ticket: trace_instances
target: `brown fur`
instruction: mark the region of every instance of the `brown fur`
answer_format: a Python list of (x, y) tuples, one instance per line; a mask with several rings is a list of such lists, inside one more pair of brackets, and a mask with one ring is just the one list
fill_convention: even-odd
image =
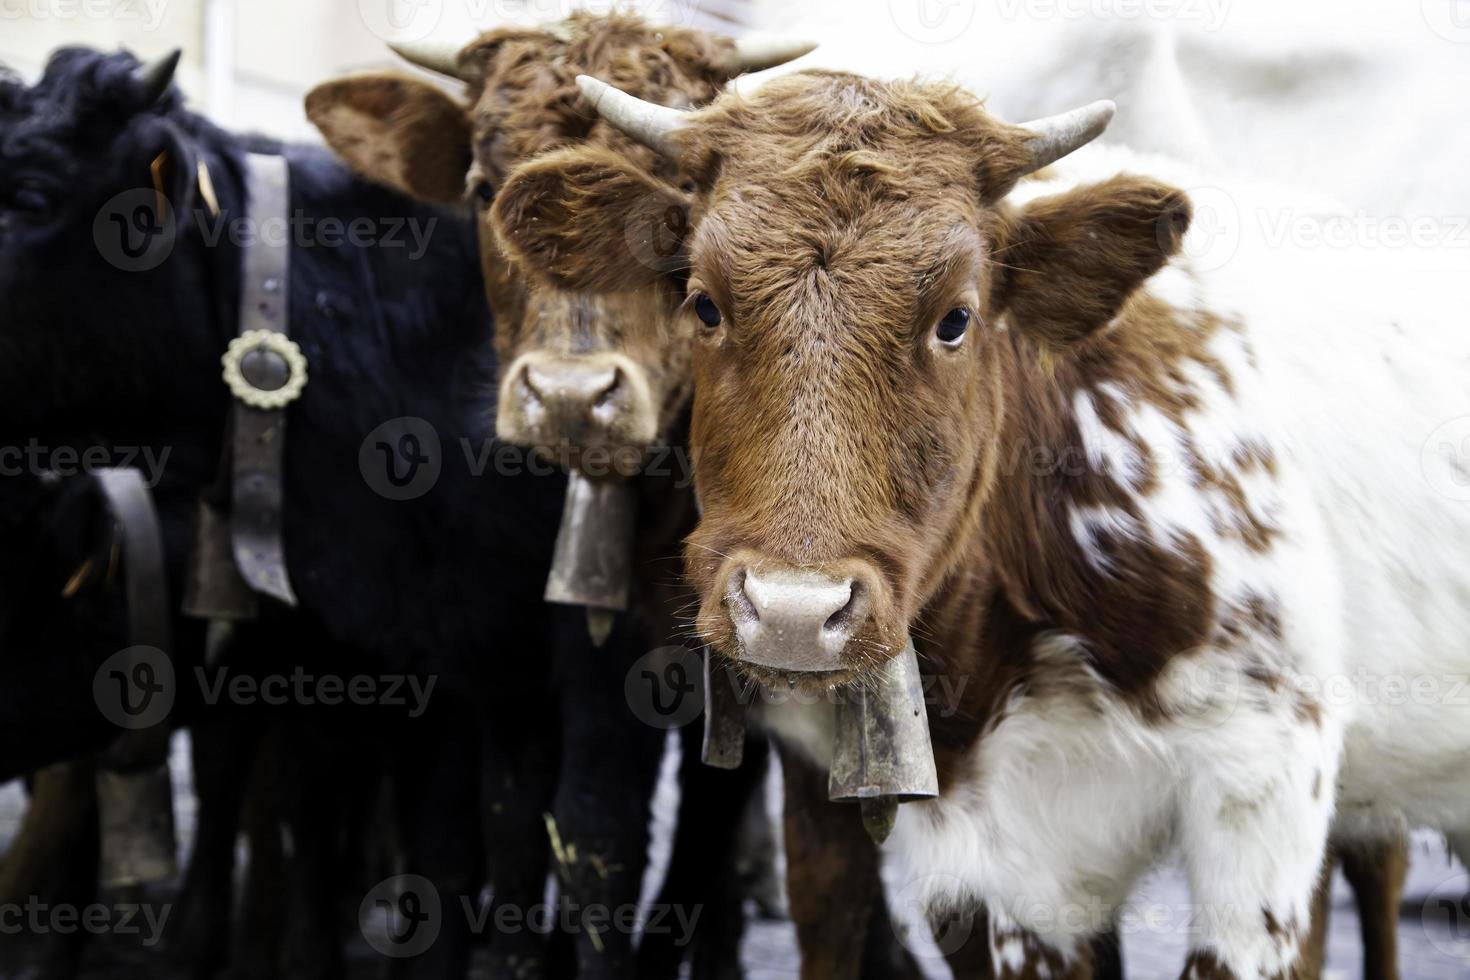
[[(602, 121), (579, 94), (574, 79), (583, 72), (604, 78), (643, 98), (681, 108), (708, 102), (738, 70), (731, 40), (682, 27), (655, 27), (634, 16), (576, 13), (554, 31), (516, 28), (491, 31), (460, 50), (459, 67), (470, 79), (463, 102), (430, 84), (397, 74), (362, 74), (324, 84), (307, 96), (308, 115), (343, 158), (360, 171), (421, 198), (443, 202), (466, 197), (483, 211), (481, 242), (487, 293), (497, 321), (496, 344), (502, 371), (511, 371), (521, 353), (538, 352), (564, 356), (616, 351), (642, 373), (658, 418), (607, 434), (614, 447), (632, 440), (631, 433), (668, 430), (688, 401), (690, 339), (670, 336), (688, 325), (676, 312), (683, 297), (677, 284), (654, 279), (670, 266), (660, 251), (666, 241), (678, 244), (682, 218), (674, 168)], [(600, 229), (600, 246), (623, 253), (639, 249), (648, 261), (580, 284), (529, 279), (513, 262), (517, 258), (554, 265), (557, 246), (533, 254), (496, 234), (488, 197), (499, 192), (495, 210), (515, 223), (535, 220), (539, 209), (558, 209), (557, 201), (542, 200), (533, 172), (509, 194), (502, 191), (513, 169), (539, 155), (571, 146), (606, 148), (642, 167), (641, 179), (615, 189), (631, 194), (627, 207)], [(554, 448), (575, 435), (536, 428), (508, 403), (500, 421), (500, 433), (514, 442)], [(592, 297), (585, 289), (591, 284), (610, 293)], [(564, 245), (591, 245), (582, 237)]]

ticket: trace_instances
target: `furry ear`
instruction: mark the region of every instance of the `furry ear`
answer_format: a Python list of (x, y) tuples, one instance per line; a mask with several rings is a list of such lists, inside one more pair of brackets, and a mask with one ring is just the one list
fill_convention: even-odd
[(306, 96), (306, 113), (334, 151), (356, 171), (422, 200), (439, 203), (458, 201), (463, 195), (466, 176), (472, 162), (471, 131), (466, 107), (433, 85), (398, 73), (367, 73), (318, 85)]
[(1018, 326), (1054, 347), (1077, 341), (1111, 321), (1134, 291), (1176, 253), (1191, 220), (1191, 203), (1184, 191), (1150, 179), (1121, 175), (1101, 183), (1083, 186), (1051, 197), (1037, 199), (1009, 216), (996, 252), (998, 271), (997, 312), (1008, 312)]
[(642, 287), (685, 265), (689, 224), (687, 199), (678, 191), (644, 172), (613, 151), (582, 145), (548, 153), (514, 170), (497, 197), (492, 212), (501, 247), (529, 273), (536, 274), (563, 289), (618, 290)]

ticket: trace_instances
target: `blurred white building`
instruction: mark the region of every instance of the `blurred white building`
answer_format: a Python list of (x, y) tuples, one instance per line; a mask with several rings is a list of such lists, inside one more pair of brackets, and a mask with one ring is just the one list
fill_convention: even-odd
[(748, 0), (0, 0), (0, 62), (34, 79), (52, 49), (77, 43), (106, 50), (124, 47), (147, 59), (179, 46), (185, 52), (178, 79), (194, 105), (228, 128), (258, 131), (291, 139), (316, 139), (302, 109), (302, 95), (317, 82), (345, 72), (396, 64), (385, 42), (436, 36), (470, 39), (479, 31), (499, 24), (554, 21), (575, 10), (606, 11), (612, 9), (639, 11), (659, 21), (739, 33)]

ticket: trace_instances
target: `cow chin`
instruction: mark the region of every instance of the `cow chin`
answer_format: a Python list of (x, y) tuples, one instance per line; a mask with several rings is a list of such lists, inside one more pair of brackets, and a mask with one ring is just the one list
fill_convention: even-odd
[(504, 373), (500, 388), (496, 429), (498, 438), (509, 444), (535, 449), (540, 456), (593, 479), (624, 478), (636, 475), (657, 432), (657, 416), (645, 373), (628, 358), (615, 354), (557, 355), (534, 352), (518, 356)]
[(818, 567), (788, 565), (764, 559), (748, 551), (736, 550), (722, 563), (702, 601), (697, 627), (711, 647), (734, 663), (738, 671), (765, 686), (822, 689), (859, 680), (902, 650), (904, 630), (891, 622), (891, 602), (877, 570), (859, 559), (828, 563)]

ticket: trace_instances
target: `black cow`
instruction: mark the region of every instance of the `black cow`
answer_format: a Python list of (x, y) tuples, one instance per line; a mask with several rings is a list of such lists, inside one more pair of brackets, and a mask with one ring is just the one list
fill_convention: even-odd
[[(488, 876), (497, 906), (538, 906), (550, 866), (547, 814), (558, 836), (556, 869), (565, 903), (614, 909), (636, 902), (645, 861), (649, 798), (664, 738), (633, 717), (623, 699), (623, 676), (647, 642), (635, 625), (622, 623), (602, 650), (591, 649), (581, 616), (540, 602), (564, 488), (560, 476), (498, 473), (494, 446), (492, 329), (480, 288), (474, 227), (459, 214), (422, 206), (356, 178), (322, 150), (233, 137), (183, 108), (177, 90), (148, 83), (132, 56), (72, 48), (55, 53), (38, 85), (0, 84), (0, 445), (141, 447), (166, 460), (158, 487), (178, 590), (194, 500), (216, 475), (230, 401), (220, 378), (220, 356), (236, 332), (242, 256), (234, 235), (213, 233), (250, 214), (243, 187), (246, 152), (282, 153), (291, 165), (291, 212), (300, 216), (290, 278), (291, 333), (310, 362), (310, 382), (287, 414), (284, 535), (299, 611), (272, 608), (226, 651), (225, 667), (257, 675), (304, 666), (317, 676), (403, 674), (437, 682), (426, 713), (413, 719), (404, 708), (314, 710), (294, 715), (289, 810), (319, 840), (367, 767), (343, 765), (342, 747), (390, 766), (407, 871), (430, 878), (443, 906), (441, 937), (425, 953), (394, 962), (404, 975), (457, 976), (466, 972), (472, 937), (467, 915)], [(105, 220), (118, 193), (153, 190), (149, 166), (163, 154), (159, 178), (178, 221), (168, 258), (151, 268), (135, 269), (125, 235), (152, 234), (158, 215), (137, 226)], [(224, 796), (237, 811), (249, 754), (236, 727), (201, 724), (195, 746), (216, 747), (197, 763), (201, 799)], [(490, 944), (493, 976), (539, 976), (547, 956), (545, 938), (526, 928), (497, 929)], [(623, 976), (631, 971), (631, 937), (604, 924), (600, 935), (575, 931), (580, 976)], [(437, 481), (414, 499), (388, 500), (375, 461), (402, 474), (438, 463)], [(180, 644), (178, 719), (205, 718), (194, 653)], [(369, 437), (385, 421), (420, 418), (439, 441), (438, 456), (390, 437)], [(377, 246), (328, 243), (324, 219), (366, 220)], [(234, 823), (200, 829), (200, 851), (232, 848)], [(211, 217), (195, 163), (202, 160), (222, 213)], [(324, 856), (305, 876), (319, 886), (334, 873)], [(306, 972), (331, 974), (342, 969), (329, 955)], [(222, 923), (207, 920), (196, 932), (217, 933)], [(491, 466), (475, 473), (487, 445)]]

